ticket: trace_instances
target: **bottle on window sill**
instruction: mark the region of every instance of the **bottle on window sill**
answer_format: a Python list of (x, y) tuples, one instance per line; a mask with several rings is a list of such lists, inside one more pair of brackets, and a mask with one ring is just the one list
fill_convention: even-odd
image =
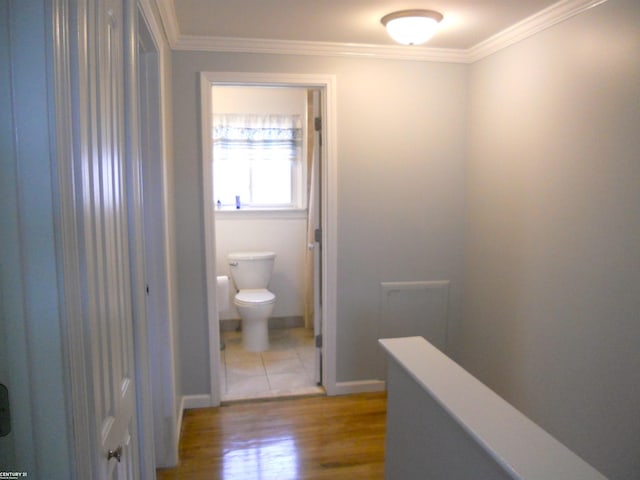
[(235, 197), (236, 209), (240, 209), (241, 205), (240, 198), (240, 196), (237, 196)]

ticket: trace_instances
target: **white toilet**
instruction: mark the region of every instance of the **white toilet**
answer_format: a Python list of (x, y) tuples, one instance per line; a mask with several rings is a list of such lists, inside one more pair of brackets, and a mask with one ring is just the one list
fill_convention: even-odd
[(243, 346), (245, 350), (256, 352), (268, 350), (269, 346), (268, 327), (268, 319), (273, 310), (275, 302), (275, 295), (267, 289), (271, 276), (276, 255), (272, 252), (243, 252), (239, 253), (229, 253), (228, 258), (231, 275), (239, 292), (234, 296), (234, 303), (237, 308), (242, 319), (242, 332)]

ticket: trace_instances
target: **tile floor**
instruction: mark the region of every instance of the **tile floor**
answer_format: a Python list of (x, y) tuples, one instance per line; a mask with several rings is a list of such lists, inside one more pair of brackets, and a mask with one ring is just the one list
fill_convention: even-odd
[(315, 352), (313, 330), (302, 328), (292, 328), (288, 329), (273, 329), (269, 331), (270, 347), (266, 352), (248, 352), (243, 349), (241, 332), (231, 331), (223, 332), (225, 347), (221, 352), (221, 377), (223, 384), (222, 401), (227, 401), (297, 395), (317, 394), (325, 391), (314, 382)]

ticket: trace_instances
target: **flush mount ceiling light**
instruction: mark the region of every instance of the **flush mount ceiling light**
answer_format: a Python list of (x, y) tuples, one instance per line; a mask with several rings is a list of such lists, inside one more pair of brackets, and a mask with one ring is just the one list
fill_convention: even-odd
[(428, 10), (415, 9), (394, 12), (382, 17), (381, 22), (386, 28), (390, 36), (397, 42), (404, 45), (418, 45), (424, 43), (431, 38), (437, 28), (439, 22), (443, 19), (443, 15), (436, 11)]

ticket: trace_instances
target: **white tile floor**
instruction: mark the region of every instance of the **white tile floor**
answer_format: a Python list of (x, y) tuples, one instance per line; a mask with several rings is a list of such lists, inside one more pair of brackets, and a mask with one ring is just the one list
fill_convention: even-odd
[(325, 391), (314, 382), (315, 352), (313, 330), (302, 328), (293, 328), (289, 329), (273, 329), (269, 331), (270, 347), (268, 351), (258, 353), (245, 351), (242, 346), (241, 332), (231, 331), (223, 332), (225, 347), (221, 352), (221, 376), (223, 384), (222, 400), (226, 401), (296, 395), (318, 394)]

